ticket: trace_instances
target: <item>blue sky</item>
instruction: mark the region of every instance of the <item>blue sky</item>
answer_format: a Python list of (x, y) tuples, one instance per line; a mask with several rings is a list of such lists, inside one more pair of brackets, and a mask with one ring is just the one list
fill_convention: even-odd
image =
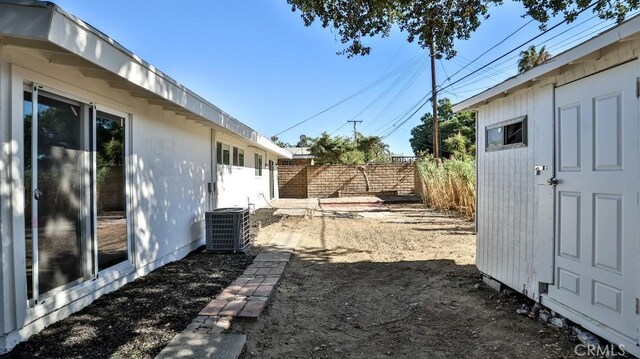
[[(298, 13), (293, 13), (285, 0), (253, 1), (226, 1), (192, 0), (176, 2), (167, 0), (141, 1), (56, 0), (57, 4), (94, 26), (164, 72), (264, 135), (271, 136), (335, 104), (382, 78), (377, 85), (298, 127), (278, 136), (285, 141), (295, 143), (301, 134), (315, 137), (323, 131), (343, 135), (352, 135), (352, 126), (343, 126), (349, 119), (362, 120), (359, 130), (366, 135), (388, 135), (385, 139), (393, 153), (411, 155), (409, 143), (410, 131), (428, 109), (429, 104), (405, 122), (407, 111), (431, 89), (426, 51), (415, 44), (407, 43), (405, 35), (395, 30), (389, 38), (368, 40), (373, 49), (369, 56), (352, 58), (335, 54), (344, 47), (333, 32), (318, 25), (305, 27)], [(438, 83), (443, 84), (449, 75), (454, 80), (502, 54), (539, 33), (538, 24), (531, 22), (514, 36), (454, 77), (455, 72), (484, 51), (527, 22), (521, 4), (507, 1), (503, 5), (491, 8), (491, 15), (469, 40), (457, 42), (458, 58), (438, 62)], [(564, 25), (532, 43), (545, 43), (553, 56), (612, 25), (585, 13), (572, 24)], [(517, 51), (493, 66), (449, 89), (443, 95), (455, 102), (502, 81), (516, 72)]]

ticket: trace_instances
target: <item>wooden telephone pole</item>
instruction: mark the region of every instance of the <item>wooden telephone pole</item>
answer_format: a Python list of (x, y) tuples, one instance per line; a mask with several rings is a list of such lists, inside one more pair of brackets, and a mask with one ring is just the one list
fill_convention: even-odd
[(357, 142), (357, 124), (364, 122), (361, 120), (349, 120), (346, 122), (351, 123), (353, 123), (354, 133), (354, 141)]
[(436, 70), (436, 52), (434, 40), (430, 41), (430, 51), (431, 69), (432, 89), (433, 123), (433, 154), (434, 158), (439, 158), (439, 131), (438, 112), (437, 93)]

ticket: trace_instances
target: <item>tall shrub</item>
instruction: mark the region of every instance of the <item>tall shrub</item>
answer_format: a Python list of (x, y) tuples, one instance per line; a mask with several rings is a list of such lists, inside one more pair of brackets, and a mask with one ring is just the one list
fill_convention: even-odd
[(475, 170), (475, 158), (469, 157), (453, 158), (439, 162), (431, 156), (426, 156), (418, 162), (418, 169), (425, 188), (423, 195), (425, 203), (429, 206), (435, 209), (445, 211), (455, 211), (470, 219), (474, 219), (476, 207), (475, 200), (476, 175)]

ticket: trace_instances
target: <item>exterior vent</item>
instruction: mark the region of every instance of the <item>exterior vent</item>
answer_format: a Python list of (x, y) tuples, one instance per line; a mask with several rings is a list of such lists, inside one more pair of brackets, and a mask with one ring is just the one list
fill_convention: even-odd
[(225, 252), (247, 252), (251, 246), (249, 232), (249, 209), (237, 208), (219, 208), (205, 213), (206, 241), (206, 247), (208, 251)]

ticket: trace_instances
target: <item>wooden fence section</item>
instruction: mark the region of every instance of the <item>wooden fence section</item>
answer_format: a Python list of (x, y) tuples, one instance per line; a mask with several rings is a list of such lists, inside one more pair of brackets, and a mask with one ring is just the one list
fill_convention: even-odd
[(320, 198), (346, 196), (369, 193), (388, 192), (395, 193), (399, 195), (420, 194), (421, 184), (414, 163), (392, 163), (390, 164), (372, 164), (364, 166), (350, 165), (298, 165), (290, 166), (280, 165), (278, 169), (279, 194), (281, 198)]

